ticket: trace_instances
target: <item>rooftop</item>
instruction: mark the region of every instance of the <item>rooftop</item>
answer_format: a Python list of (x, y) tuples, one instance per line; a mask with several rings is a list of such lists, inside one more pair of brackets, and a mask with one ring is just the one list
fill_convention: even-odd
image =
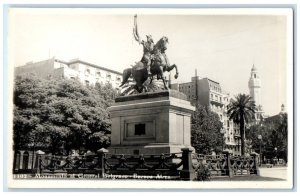
[(94, 67), (100, 69), (111, 72), (117, 74), (122, 75), (122, 73), (117, 71), (113, 70), (100, 66), (98, 66), (98, 65), (86, 62), (79, 59), (74, 59), (76, 60), (71, 60), (71, 61), (64, 63), (68, 65), (69, 65), (77, 63), (79, 63)]
[(83, 61), (79, 59), (74, 59), (69, 61), (69, 62), (58, 59), (57, 60), (54, 56), (53, 58), (41, 61), (35, 62), (31, 61), (25, 64), (25, 65), (20, 66), (18, 67), (30, 66), (34, 64), (39, 63), (46, 61), (53, 60), (56, 62), (62, 63), (67, 65), (76, 64), (74, 63), (79, 63), (94, 67), (99, 69), (113, 73), (120, 75), (122, 75), (122, 73), (114, 70), (110, 69), (100, 66), (99, 66), (95, 64), (89, 63), (85, 61)]

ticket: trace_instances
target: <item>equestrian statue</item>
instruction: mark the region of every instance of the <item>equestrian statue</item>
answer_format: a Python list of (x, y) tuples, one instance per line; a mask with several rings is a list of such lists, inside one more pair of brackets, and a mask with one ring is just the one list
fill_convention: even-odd
[[(143, 46), (143, 56), (141, 60), (135, 64), (132, 68), (128, 68), (123, 71), (123, 79), (122, 83), (119, 87), (123, 87), (124, 85), (129, 83), (129, 78), (132, 77), (135, 82), (135, 84), (131, 86), (132, 89), (128, 89), (121, 94), (131, 94), (128, 92), (134, 92), (131, 90), (133, 89), (140, 93), (144, 92), (148, 92), (148, 88), (147, 86), (151, 85), (155, 75), (157, 80), (163, 80), (164, 89), (168, 89), (166, 84), (166, 80), (163, 74), (166, 70), (169, 72), (175, 68), (176, 72), (175, 79), (178, 78), (178, 70), (176, 64), (170, 65), (168, 58), (165, 52), (169, 43), (168, 38), (164, 36), (155, 44), (154, 43), (151, 35), (146, 35), (147, 39), (146, 41), (140, 39), (138, 32), (137, 23), (137, 14), (134, 17), (134, 23), (133, 34), (136, 41)], [(149, 78), (150, 81), (146, 86), (145, 83)]]

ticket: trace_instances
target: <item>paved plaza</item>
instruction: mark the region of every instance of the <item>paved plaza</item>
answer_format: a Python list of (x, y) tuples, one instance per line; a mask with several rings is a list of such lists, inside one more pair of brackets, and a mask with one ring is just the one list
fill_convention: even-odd
[(260, 176), (255, 175), (245, 176), (235, 176), (231, 178), (225, 177), (217, 178), (213, 178), (210, 180), (215, 181), (282, 181), (287, 180), (287, 167), (274, 167), (272, 168), (260, 168)]
[(279, 178), (282, 179), (287, 180), (287, 167), (274, 167), (272, 168), (260, 168), (260, 176), (265, 177), (275, 178)]

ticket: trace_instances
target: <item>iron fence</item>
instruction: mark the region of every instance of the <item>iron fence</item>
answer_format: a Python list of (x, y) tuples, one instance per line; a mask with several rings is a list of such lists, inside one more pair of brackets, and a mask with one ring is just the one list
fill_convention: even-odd
[(79, 174), (84, 177), (86, 175), (95, 175), (101, 178), (113, 178), (118, 175), (121, 178), (125, 176), (129, 178), (138, 178), (143, 176), (147, 179), (159, 179), (157, 178), (151, 178), (157, 176), (164, 176), (167, 178), (158, 178), (162, 179), (194, 180), (197, 176), (196, 173), (200, 167), (203, 167), (209, 171), (211, 177), (217, 177), (222, 176), (231, 177), (237, 175), (259, 175), (258, 164), (258, 154), (251, 154), (251, 156), (233, 156), (228, 152), (218, 155), (205, 155), (193, 153), (191, 149), (183, 147), (182, 152), (169, 154), (151, 155), (137, 155), (115, 154), (109, 154), (107, 150), (100, 149), (97, 153), (83, 156), (66, 156), (44, 155), (38, 155), (38, 159), (37, 164), (33, 171), (38, 174), (60, 175), (62, 174), (67, 175)]

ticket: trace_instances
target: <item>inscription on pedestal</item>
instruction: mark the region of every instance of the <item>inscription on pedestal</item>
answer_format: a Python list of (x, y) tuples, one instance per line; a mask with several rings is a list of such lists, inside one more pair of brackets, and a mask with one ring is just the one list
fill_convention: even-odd
[(141, 136), (139, 135), (145, 135), (146, 133), (146, 125), (144, 124), (136, 124), (135, 127), (135, 135)]
[(123, 138), (122, 144), (133, 144), (137, 142), (140, 143), (145, 143), (154, 142), (155, 140), (155, 123), (155, 117), (153, 116), (131, 116), (129, 117), (123, 117), (123, 123), (124, 121), (123, 127), (124, 127), (122, 132), (124, 133)]

